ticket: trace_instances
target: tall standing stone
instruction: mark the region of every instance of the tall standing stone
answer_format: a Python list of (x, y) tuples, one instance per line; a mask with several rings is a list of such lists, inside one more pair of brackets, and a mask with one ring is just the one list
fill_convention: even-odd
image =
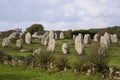
[(50, 31), (49, 34), (49, 39), (47, 51), (51, 51), (54, 52), (55, 50), (56, 43), (55, 39), (55, 35), (53, 31)]
[(49, 41), (47, 51), (49, 51), (54, 52), (55, 50), (56, 42), (54, 38), (49, 38)]
[(99, 54), (105, 56), (106, 55), (105, 52), (107, 48), (106, 44), (107, 44), (106, 40), (104, 36), (101, 36), (100, 39), (100, 45), (99, 50)]
[(91, 38), (89, 34), (85, 34), (84, 37), (84, 44), (90, 44), (91, 42)]
[(75, 40), (75, 50), (77, 51), (78, 55), (82, 55), (85, 54), (85, 50), (83, 41), (83, 37), (82, 34), (78, 34), (78, 35)]
[(22, 48), (23, 42), (23, 40), (22, 39), (18, 39), (16, 42), (16, 46), (20, 48)]
[(60, 39), (64, 39), (65, 37), (63, 32), (61, 32), (60, 35)]
[(50, 31), (49, 34), (49, 39), (52, 38), (56, 39), (55, 38), (55, 35), (53, 31)]
[(2, 47), (8, 47), (10, 42), (11, 41), (7, 38), (4, 38), (2, 43)]
[(25, 41), (27, 44), (31, 44), (32, 40), (31, 33), (27, 32), (25, 36)]
[(70, 48), (68, 44), (64, 43), (62, 46), (62, 50), (63, 54), (66, 54), (70, 52)]
[(111, 40), (111, 37), (109, 33), (105, 32), (104, 35), (104, 45), (105, 43), (107, 50), (109, 48)]

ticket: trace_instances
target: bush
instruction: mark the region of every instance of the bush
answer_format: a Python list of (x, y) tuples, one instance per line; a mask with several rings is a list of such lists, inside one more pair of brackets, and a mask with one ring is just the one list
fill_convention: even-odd
[(46, 70), (47, 69), (47, 65), (51, 62), (52, 62), (54, 58), (49, 54), (51, 53), (42, 53), (34, 55), (34, 67), (39, 67), (41, 69), (45, 69)]
[(69, 68), (69, 66), (68, 59), (62, 56), (61, 56), (55, 61), (56, 67), (59, 71), (64, 70), (64, 68)]
[(11, 56), (6, 54), (1, 50), (0, 51), (0, 63), (3, 64), (5, 62), (3, 61), (11, 62), (12, 57)]
[(101, 55), (100, 55), (97, 53), (92, 53), (88, 55), (87, 54), (87, 59), (88, 63), (90, 63), (89, 67), (93, 67), (97, 69), (96, 70), (97, 72), (101, 72), (104, 71), (104, 70), (107, 66), (107, 62), (106, 58)]
[(77, 71), (77, 72), (86, 70), (88, 67), (88, 65), (86, 65), (87, 61), (85, 54), (84, 56), (80, 56), (75, 60), (77, 61), (73, 62), (73, 66), (72, 64), (73, 69)]

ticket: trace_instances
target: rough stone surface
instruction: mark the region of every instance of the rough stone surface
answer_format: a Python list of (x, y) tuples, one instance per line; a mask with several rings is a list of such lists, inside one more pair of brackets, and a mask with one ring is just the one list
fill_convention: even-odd
[(55, 39), (55, 35), (53, 31), (50, 31), (49, 34), (49, 39), (53, 38), (54, 39)]
[(84, 44), (90, 44), (91, 42), (91, 38), (89, 34), (85, 34), (84, 37)]
[(60, 35), (60, 39), (64, 39), (65, 37), (63, 32), (61, 32)]
[(14, 32), (8, 36), (8, 39), (11, 39), (19, 37), (19, 33), (15, 32)]
[(44, 51), (40, 48), (36, 50), (33, 52), (33, 55), (40, 54)]
[(25, 37), (25, 41), (27, 44), (31, 44), (32, 40), (31, 35), (28, 31), (28, 33), (26, 33)]
[(7, 38), (4, 38), (2, 43), (2, 47), (8, 47), (10, 42), (11, 41)]
[(43, 45), (47, 45), (48, 43), (48, 41), (46, 37), (43, 37), (41, 40), (41, 44)]
[(95, 34), (93, 39), (95, 42), (99, 42), (100, 41), (100, 37), (99, 34)]
[(62, 49), (63, 54), (66, 54), (70, 52), (70, 48), (68, 44), (64, 43), (63, 42)]
[(22, 39), (18, 39), (16, 42), (16, 46), (20, 48), (21, 48), (23, 44), (23, 40)]
[(117, 35), (115, 34), (111, 35), (112, 44), (113, 43), (117, 43), (118, 41)]
[(83, 38), (82, 34), (80, 34), (76, 37), (75, 42), (75, 50), (77, 51), (78, 55), (82, 55), (85, 54), (84, 43), (83, 42)]
[(57, 33), (54, 33), (55, 37), (55, 39), (58, 39)]
[(55, 50), (56, 42), (54, 38), (49, 38), (49, 41), (47, 51), (51, 51), (54, 52)]

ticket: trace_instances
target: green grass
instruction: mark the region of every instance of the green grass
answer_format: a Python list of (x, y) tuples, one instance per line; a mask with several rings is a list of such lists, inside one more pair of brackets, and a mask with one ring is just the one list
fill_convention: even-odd
[(33, 69), (26, 67), (27, 68), (18, 66), (15, 67), (14, 65), (14, 67), (6, 65), (0, 65), (0, 80), (103, 80), (101, 77), (97, 76), (89, 76), (91, 77), (84, 75), (86, 74), (82, 74), (78, 73), (77, 74), (72, 72), (57, 72), (51, 73), (53, 72), (42, 71), (37, 69)]
[[(86, 74), (77, 74), (70, 72), (62, 73), (64, 72), (58, 72), (52, 73), (45, 71), (39, 71), (41, 70), (27, 68), (14, 66), (0, 65), (0, 80), (104, 80), (102, 79), (101, 78), (97, 76), (95, 76), (89, 77), (84, 75)], [(56, 57), (56, 58), (61, 56), (62, 55), (66, 57), (69, 61), (70, 63), (74, 62), (77, 58), (78, 57), (76, 52), (74, 48), (74, 40), (64, 39), (66, 40), (57, 40), (56, 44), (55, 53), (51, 54), (52, 56)], [(108, 52), (108, 57), (107, 57), (109, 61), (108, 60), (108, 65), (111, 66), (117, 66), (115, 67), (120, 68), (120, 62), (119, 64), (120, 58), (120, 45), (114, 44), (112, 44)], [(11, 43), (10, 46), (11, 47), (6, 48), (2, 48), (1, 45), (0, 45), (0, 47), (4, 52), (13, 56), (19, 55), (21, 56), (25, 56), (25, 57), (29, 55), (30, 54), (32, 54), (32, 52), (20, 52), (20, 49), (16, 48), (15, 43)], [(33, 44), (25, 44), (23, 45), (23, 49), (30, 49), (34, 51), (35, 50), (39, 48), (44, 49), (42, 50), (46, 50), (47, 48), (47, 46), (45, 46), (41, 45), (39, 40), (35, 40), (34, 39)], [(88, 54), (92, 53), (96, 51), (99, 44), (94, 42), (92, 42), (92, 44), (85, 45), (85, 53)], [(61, 47), (63, 43), (67, 43), (69, 44), (71, 49), (70, 50), (70, 54), (64, 55), (62, 53)], [(0, 39), (0, 44), (3, 42), (2, 41), (2, 39)]]

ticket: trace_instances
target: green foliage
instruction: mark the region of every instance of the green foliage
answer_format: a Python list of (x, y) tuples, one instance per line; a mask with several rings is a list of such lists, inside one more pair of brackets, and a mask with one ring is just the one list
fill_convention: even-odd
[(68, 68), (69, 66), (68, 59), (66, 58), (67, 57), (61, 56), (57, 59), (56, 59), (55, 63), (57, 68), (59, 71), (64, 70), (64, 68)]
[(34, 67), (40, 67), (42, 69), (47, 69), (47, 64), (51, 62), (52, 62), (53, 58), (50, 54), (51, 53), (42, 53), (34, 55), (34, 64), (35, 62)]
[(38, 34), (42, 34), (44, 30), (44, 28), (42, 24), (33, 24), (25, 30), (27, 31), (25, 32), (30, 32), (32, 35), (34, 32), (38, 32)]
[(72, 38), (72, 30), (67, 30), (69, 31), (65, 31), (65, 38), (70, 39)]
[(2, 32), (2, 37), (1, 35), (2, 38), (7, 37), (14, 32), (16, 31), (14, 30), (10, 30)]

